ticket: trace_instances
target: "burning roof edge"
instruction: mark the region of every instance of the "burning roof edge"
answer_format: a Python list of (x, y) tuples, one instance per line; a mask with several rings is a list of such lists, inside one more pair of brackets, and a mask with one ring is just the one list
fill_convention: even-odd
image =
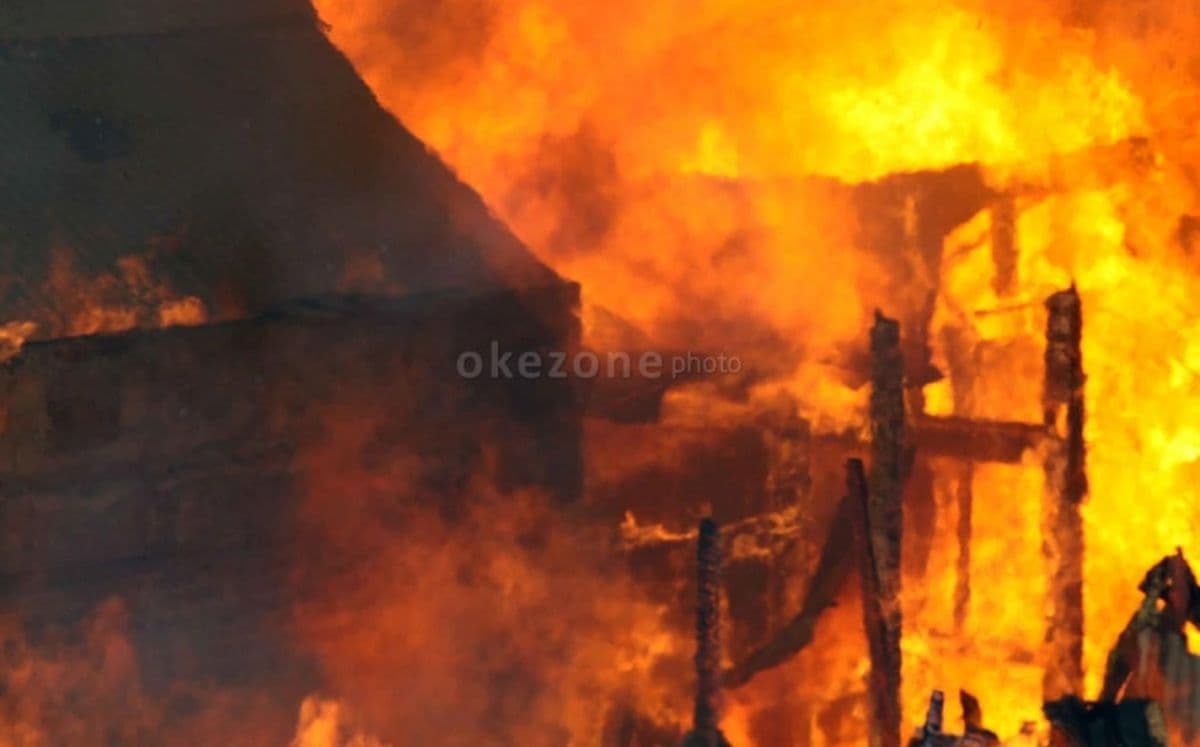
[(26, 342), (18, 352), (7, 360), (0, 360), (0, 365), (18, 365), (21, 357), (64, 344), (89, 345), (104, 348), (118, 341), (181, 333), (199, 329), (289, 320), (317, 323), (331, 323), (347, 319), (414, 320), (463, 308), (483, 308), (496, 303), (515, 303), (528, 312), (530, 321), (559, 329), (567, 340), (577, 334), (579, 322), (574, 312), (580, 300), (580, 286), (577, 282), (564, 280), (557, 283), (518, 288), (444, 289), (398, 296), (360, 293), (336, 293), (292, 299), (249, 316), (215, 321), (201, 324), (157, 327), (139, 327), (118, 331), (35, 339)]

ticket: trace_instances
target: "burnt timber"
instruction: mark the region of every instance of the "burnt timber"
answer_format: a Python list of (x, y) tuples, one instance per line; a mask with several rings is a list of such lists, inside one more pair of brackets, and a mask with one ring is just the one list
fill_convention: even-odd
[(1047, 664), (1043, 690), (1047, 702), (1083, 690), (1083, 575), (1084, 533), (1080, 507), (1087, 493), (1084, 435), (1084, 378), (1080, 348), (1082, 328), (1081, 300), (1074, 287), (1050, 296), (1047, 302), (1044, 404), (1044, 426), (1057, 436), (1046, 451), (1045, 468), (1047, 494), (1044, 515), (1043, 546), (1049, 573), (1048, 601), (1051, 611), (1046, 632)]

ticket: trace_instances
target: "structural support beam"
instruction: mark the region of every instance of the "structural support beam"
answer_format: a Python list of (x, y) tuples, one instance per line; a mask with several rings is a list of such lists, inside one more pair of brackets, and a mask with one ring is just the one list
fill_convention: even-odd
[(719, 703), (721, 683), (720, 608), (720, 539), (717, 524), (712, 520), (707, 518), (700, 521), (697, 546), (697, 587), (696, 630), (697, 646), (695, 655), (696, 685), (692, 730), (684, 740), (683, 747), (728, 747), (719, 729), (720, 710)]
[(860, 459), (849, 459), (846, 465), (846, 484), (847, 500), (852, 507), (855, 542), (859, 563), (864, 628), (871, 664), (867, 686), (869, 744), (873, 747), (881, 745), (892, 747), (900, 744), (899, 664), (900, 660), (898, 629), (884, 602), (883, 577), (887, 572), (876, 551), (878, 543), (872, 540), (878, 533), (878, 527), (872, 524), (871, 496), (864, 467)]
[(914, 418), (907, 436), (919, 452), (926, 456), (944, 456), (972, 462), (994, 462), (1020, 464), (1026, 450), (1038, 447), (1046, 439), (1047, 431), (1043, 425), (1030, 423), (979, 420), (956, 416), (937, 416), (923, 415)]
[(900, 744), (901, 612), (900, 601), (901, 581), (902, 493), (909, 462), (906, 435), (903, 384), (904, 361), (900, 346), (900, 324), (877, 312), (875, 324), (871, 332), (872, 388), (870, 400), (871, 466), (867, 487), (865, 544), (873, 567), (875, 589), (865, 589), (872, 597), (864, 600), (868, 636), (871, 642), (871, 747), (896, 747)]
[(1046, 646), (1043, 691), (1047, 702), (1069, 695), (1081, 695), (1083, 680), (1083, 569), (1084, 539), (1080, 508), (1087, 492), (1084, 438), (1084, 377), (1081, 350), (1082, 313), (1079, 295), (1073, 287), (1051, 296), (1045, 304), (1048, 312), (1043, 403), (1044, 425), (1055, 437), (1045, 448), (1045, 473), (1046, 495), (1043, 529), (1043, 549), (1048, 567), (1049, 584), (1047, 590), (1050, 613), (1045, 638)]

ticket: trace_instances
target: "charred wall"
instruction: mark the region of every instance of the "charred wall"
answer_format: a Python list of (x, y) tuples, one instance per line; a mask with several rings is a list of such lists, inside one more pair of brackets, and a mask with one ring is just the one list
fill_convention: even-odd
[(294, 304), (251, 319), (214, 325), (33, 343), (0, 370), (3, 429), (0, 438), (0, 562), (7, 606), (21, 610), (33, 632), (73, 624), (108, 596), (121, 596), (130, 604), (147, 657), (161, 677), (278, 675), (300, 665), (287, 653), (286, 619), (294, 590), (287, 583), (297, 555), (309, 553), (334, 568), (339, 560), (305, 544), (294, 519), (305, 492), (297, 472), (297, 452), (343, 410), (370, 410), (375, 429), (369, 436), (385, 455), (411, 454), (423, 460), (449, 496), (488, 463), (502, 489), (533, 487), (569, 501), (580, 492), (580, 417), (571, 382), (559, 380), (462, 379), (454, 362), (461, 350), (486, 350), (491, 339), (518, 349), (560, 349), (576, 344), (576, 286), (565, 284), (540, 289), (479, 294), (437, 294), (398, 299), (335, 297)]

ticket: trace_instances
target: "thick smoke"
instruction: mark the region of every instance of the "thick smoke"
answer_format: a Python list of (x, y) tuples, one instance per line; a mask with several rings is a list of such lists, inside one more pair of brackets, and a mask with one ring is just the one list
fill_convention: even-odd
[(431, 463), (403, 449), (388, 449), (379, 421), (341, 409), (329, 415), (325, 433), (311, 443), (296, 463), (307, 493), (300, 520), (312, 542), (298, 562), (296, 626), (303, 644), (315, 654), (326, 677), (330, 695), (354, 706), (368, 732), (396, 745), (552, 745), (595, 742), (604, 729), (609, 706), (632, 698), (670, 723), (686, 717), (688, 640), (677, 638), (663, 620), (666, 609), (643, 598), (627, 576), (609, 530), (570, 518), (537, 493), (498, 494), (487, 469), (449, 494)]

